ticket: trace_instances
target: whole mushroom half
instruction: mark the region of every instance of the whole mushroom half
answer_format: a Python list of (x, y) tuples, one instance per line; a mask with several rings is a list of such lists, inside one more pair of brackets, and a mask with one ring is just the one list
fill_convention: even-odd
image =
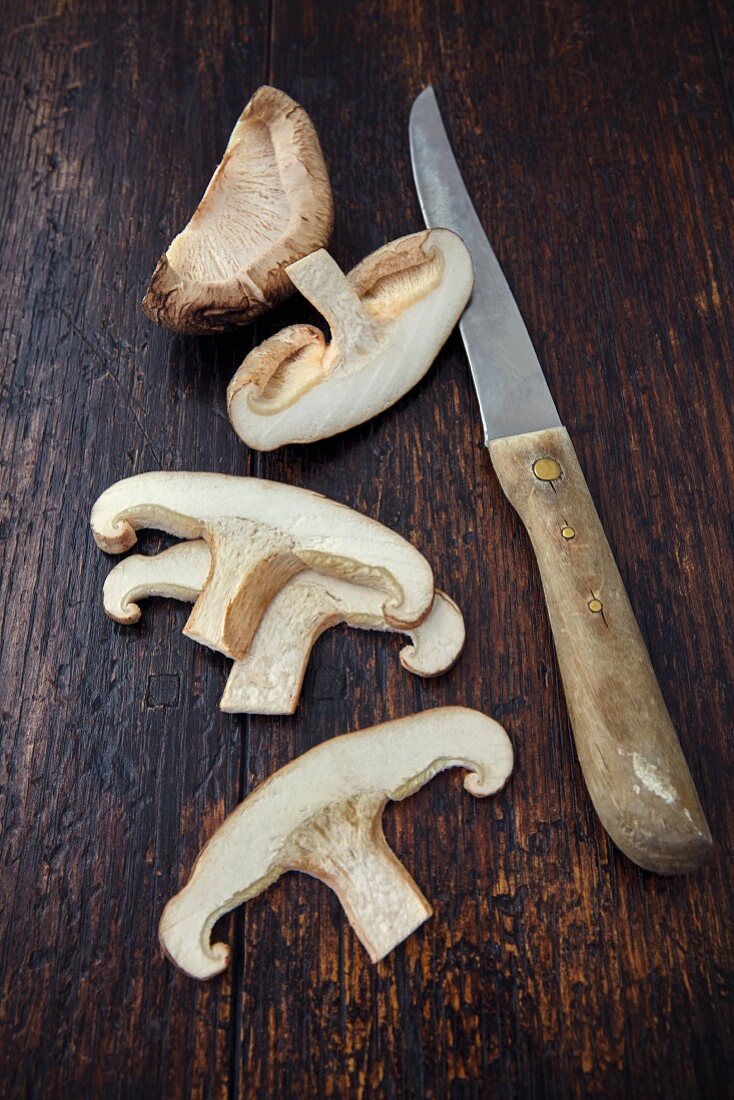
[(117, 482), (99, 497), (92, 510), (91, 525), (96, 544), (109, 553), (122, 553), (135, 543), (137, 528), (154, 528), (184, 539), (206, 539), (210, 553), (210, 572), (183, 631), (186, 635), (236, 660), (244, 658), (267, 606), (292, 577), (308, 569), (375, 589), (382, 594), (381, 611), (388, 626), (410, 629), (420, 624), (431, 611), (434, 594), (432, 571), (427, 561), (410, 543), (381, 524), (314, 492), (275, 482), (210, 473), (182, 472), (151, 472)]
[(440, 771), (456, 766), (472, 769), (464, 782), (465, 789), (477, 798), (493, 794), (503, 786), (512, 771), (513, 751), (503, 727), (481, 713), (461, 707), (440, 708), (329, 740), (286, 765), (254, 791), (224, 822), (199, 854), (187, 886), (166, 905), (159, 924), (160, 941), (166, 954), (184, 972), (202, 980), (218, 974), (226, 967), (230, 950), (224, 943), (211, 943), (211, 930), (218, 919), (236, 906), (260, 894), (288, 870), (300, 871), (322, 880), (336, 893), (350, 922), (373, 962), (378, 962), (431, 915), (430, 904), (386, 843), (380, 819), (388, 799), (401, 800), (418, 790)]
[[(296, 710), (310, 653), (318, 637), (328, 628), (340, 623), (371, 630), (392, 631), (381, 611), (382, 594), (371, 588), (307, 570), (290, 579), (266, 609), (245, 656), (232, 667), (220, 706), (227, 713), (290, 714)], [(178, 544), (157, 555), (131, 555), (112, 569), (105, 582), (103, 594), (105, 611), (113, 620), (125, 624), (137, 622), (141, 613), (137, 601), (155, 595), (194, 602), (208, 580), (212, 557), (206, 541), (195, 540)], [(463, 618), (456, 604), (442, 592), (436, 591), (431, 611), (420, 626), (399, 631), (410, 635), (413, 644), (402, 648), (399, 658), (403, 667), (423, 677), (436, 676), (449, 669), (459, 656), (465, 637)]]
[(252, 350), (233, 377), (228, 389), (228, 412), (235, 431), (249, 446), (266, 452), (287, 443), (304, 443), (331, 436), (365, 421), (392, 405), (424, 376), (464, 310), (473, 286), (471, 255), (461, 239), (448, 229), (435, 228), (395, 240), (376, 251), (346, 275), (323, 248), (288, 266), (290, 280), (325, 317), (332, 331), (329, 344), (319, 329), (303, 324), (287, 327)]
[(294, 291), (285, 269), (290, 264), (328, 242), (333, 222), (333, 203), (329, 178), (317, 134), (306, 112), (282, 91), (265, 85), (256, 91), (237, 122), (222, 159), (189, 223), (170, 245), (156, 267), (142, 305), (148, 318), (177, 332), (197, 334), (220, 332), (249, 322)]

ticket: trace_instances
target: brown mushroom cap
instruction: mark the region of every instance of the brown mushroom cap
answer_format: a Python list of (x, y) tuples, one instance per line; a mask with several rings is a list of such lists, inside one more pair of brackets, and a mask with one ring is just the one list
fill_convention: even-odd
[(333, 200), (327, 171), (317, 134), (305, 110), (280, 90), (265, 85), (256, 91), (237, 122), (222, 159), (188, 225), (173, 241), (156, 267), (141, 307), (154, 322), (181, 333), (201, 334), (219, 332), (247, 323), (292, 293), (294, 288), (284, 268), (328, 242), (333, 222)]

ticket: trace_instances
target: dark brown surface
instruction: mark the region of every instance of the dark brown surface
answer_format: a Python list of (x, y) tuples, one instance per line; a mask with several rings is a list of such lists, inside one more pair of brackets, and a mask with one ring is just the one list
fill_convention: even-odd
[[(732, 484), (734, 28), (724, 1), (404, 3), (62, 0), (5, 0), (0, 61), (2, 131), (0, 501), (2, 924), (0, 943), (2, 1094), (16, 1096), (726, 1096), (732, 1076), (732, 714)], [(490, 470), (462, 349), (455, 335), (426, 380), (383, 417), (336, 440), (258, 457), (238, 442), (225, 419), (225, 385), (252, 342), (309, 313), (297, 300), (232, 338), (176, 338), (145, 321), (138, 304), (157, 257), (193, 209), (251, 91), (269, 80), (303, 103), (319, 128), (337, 201), (333, 254), (347, 268), (389, 238), (421, 228), (409, 165), (406, 126), (411, 99), (430, 78), (435, 84), (472, 194), (519, 300), (602, 516), (718, 842), (712, 865), (693, 878), (664, 880), (642, 872), (611, 848), (594, 816), (575, 760), (535, 566), (524, 534)], [(467, 650), (450, 675), (425, 683), (399, 669), (397, 639), (337, 629), (319, 641), (294, 718), (238, 720), (217, 711), (227, 662), (180, 637), (184, 607), (152, 600), (137, 628), (114, 627), (102, 614), (101, 586), (111, 563), (94, 546), (86, 523), (93, 498), (118, 477), (161, 467), (257, 474), (317, 489), (364, 510), (417, 542), (467, 616)], [(518, 752), (515, 778), (500, 796), (480, 805), (462, 792), (459, 772), (444, 775), (385, 815), (388, 837), (436, 911), (410, 941), (373, 969), (326, 887), (292, 874), (222, 924), (235, 952), (228, 975), (204, 987), (174, 972), (156, 947), (157, 918), (205, 840), (245, 792), (299, 752), (336, 733), (446, 702), (477, 706), (505, 722)]]

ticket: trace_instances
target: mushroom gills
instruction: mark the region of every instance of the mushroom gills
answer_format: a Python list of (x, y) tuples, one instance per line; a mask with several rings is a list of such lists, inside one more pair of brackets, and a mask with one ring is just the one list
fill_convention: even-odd
[[(227, 713), (291, 714), (296, 710), (311, 649), (322, 632), (339, 623), (371, 630), (394, 632), (383, 616), (379, 591), (307, 570), (292, 577), (277, 594), (265, 610), (245, 655), (232, 666), (220, 706)], [(131, 555), (121, 562), (108, 574), (103, 593), (105, 611), (115, 621), (127, 624), (137, 622), (141, 614), (137, 601), (152, 596), (166, 596), (194, 603), (209, 577), (212, 556), (206, 541), (195, 540), (178, 544), (157, 555)], [(399, 632), (409, 634), (412, 642), (399, 652), (402, 667), (425, 678), (440, 675), (454, 664), (463, 646), (465, 634), (462, 615), (455, 603), (442, 592), (436, 591), (430, 613), (419, 626)]]
[(471, 770), (464, 780), (465, 789), (477, 798), (498, 792), (511, 774), (514, 753), (503, 727), (480, 712), (447, 706), (328, 740), (287, 764), (251, 793), (223, 823), (200, 853), (187, 884), (165, 907), (158, 927), (161, 945), (172, 962), (194, 978), (210, 978), (227, 967), (228, 945), (210, 942), (215, 920), (241, 903), (258, 895), (289, 869), (306, 872), (332, 888), (342, 903), (349, 921), (374, 963), (380, 960), (420, 925), (431, 913), (430, 904), (385, 841), (381, 821), (386, 801), (407, 798), (443, 769), (460, 766)]
[(235, 431), (249, 446), (268, 451), (286, 443), (309, 442), (336, 434), (363, 422), (395, 403), (426, 373), (459, 318), (471, 294), (473, 275), (470, 253), (459, 237), (448, 229), (431, 229), (391, 242), (344, 275), (329, 254), (321, 248), (289, 266), (288, 275), (296, 287), (320, 311), (332, 329), (329, 343), (315, 326), (295, 325), (282, 330), (249, 352), (228, 387), (228, 412)]
[(294, 291), (286, 266), (327, 243), (333, 226), (333, 200), (325, 162), (316, 132), (306, 112), (282, 91), (265, 85), (256, 91), (235, 126), (222, 159), (189, 223), (172, 241), (153, 274), (141, 308), (152, 321), (178, 332), (195, 334), (220, 332), (251, 321)]
[[(289, 218), (290, 207), (287, 195), (280, 180), (278, 160), (269, 129), (259, 119), (242, 119), (235, 128), (224, 156), (187, 228), (176, 236), (167, 250), (168, 261), (184, 281), (204, 283), (226, 282), (260, 261), (277, 240)], [(251, 284), (255, 294), (260, 292)]]
[(184, 630), (190, 637), (236, 660), (245, 655), (265, 610), (279, 590), (297, 573), (310, 570), (374, 589), (381, 594), (381, 613), (391, 626), (413, 628), (427, 616), (433, 603), (433, 575), (425, 558), (405, 540), (382, 525), (342, 505), (304, 489), (253, 478), (241, 478), (211, 473), (163, 472), (138, 475), (110, 486), (94, 505), (91, 522), (95, 540), (106, 552), (119, 553), (134, 545), (137, 528), (153, 527), (187, 539), (206, 539), (210, 550), (210, 570)]

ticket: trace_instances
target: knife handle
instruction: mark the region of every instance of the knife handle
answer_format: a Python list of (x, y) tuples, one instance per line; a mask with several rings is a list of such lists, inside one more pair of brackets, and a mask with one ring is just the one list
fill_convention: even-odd
[(504, 492), (526, 526), (537, 558), (578, 755), (593, 804), (608, 834), (626, 855), (644, 868), (664, 875), (693, 870), (705, 860), (712, 848), (711, 834), (639, 628), (568, 433), (563, 427), (493, 440), (489, 445), (491, 459)]

